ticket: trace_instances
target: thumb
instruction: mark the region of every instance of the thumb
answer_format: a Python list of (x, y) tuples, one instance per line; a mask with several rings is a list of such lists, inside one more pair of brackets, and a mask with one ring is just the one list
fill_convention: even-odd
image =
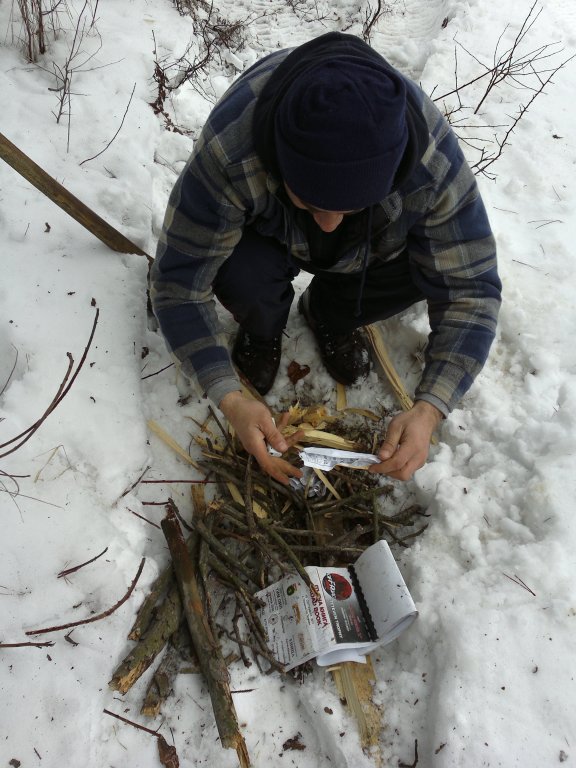
[(288, 444), (276, 426), (273, 417), (269, 420), (266, 420), (265, 424), (260, 427), (261, 430), (267, 442), (277, 451), (284, 454), (288, 449)]
[(396, 451), (400, 442), (401, 436), (403, 431), (401, 426), (393, 421), (392, 421), (389, 426), (383, 443), (382, 444), (378, 454), (383, 461), (392, 457)]

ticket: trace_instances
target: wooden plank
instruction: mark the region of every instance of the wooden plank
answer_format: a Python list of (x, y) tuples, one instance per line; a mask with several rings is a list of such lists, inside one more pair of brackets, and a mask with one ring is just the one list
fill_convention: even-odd
[(153, 259), (144, 251), (104, 220), (72, 194), (4, 136), (0, 132), (0, 157), (30, 183), (111, 249), (116, 252), (131, 253), (145, 256), (151, 264)]

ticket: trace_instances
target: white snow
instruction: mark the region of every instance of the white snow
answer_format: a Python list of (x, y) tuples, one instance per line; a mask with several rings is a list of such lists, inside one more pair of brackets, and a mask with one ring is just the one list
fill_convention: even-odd
[[(78, 366), (99, 308), (93, 347), (69, 393), (26, 444), (0, 461), (0, 644), (52, 639), (52, 648), (0, 648), (0, 766), (107, 766), (159, 766), (154, 739), (103, 714), (105, 708), (159, 730), (176, 746), (182, 765), (236, 766), (235, 753), (220, 748), (205, 686), (197, 675), (182, 675), (161, 719), (145, 723), (138, 710), (148, 674), (124, 698), (108, 689), (108, 678), (130, 646), (125, 636), (146, 589), (169, 558), (161, 531), (133, 514), (158, 522), (168, 494), (190, 515), (189, 485), (141, 485), (123, 496), (148, 466), (148, 479), (192, 479), (195, 472), (146, 430), (152, 418), (186, 447), (207, 403), (196, 394), (182, 407), (173, 367), (144, 379), (171, 363), (160, 335), (148, 329), (146, 314), (146, 258), (113, 253), (4, 163), (0, 166), (0, 444), (30, 427), (51, 403), (67, 370), (69, 352)], [(576, 240), (575, 60), (557, 74), (515, 128), (501, 157), (479, 181), (498, 241), (504, 300), (498, 334), (488, 363), (468, 395), (443, 426), (428, 463), (409, 484), (396, 483), (397, 504), (418, 501), (430, 514), (428, 530), (407, 550), (394, 551), (421, 616), (401, 638), (376, 655), (376, 697), (384, 711), (380, 748), (383, 765), (412, 764), (417, 738), (419, 768), (576, 765), (576, 689), (574, 667), (576, 624), (576, 315), (573, 247)], [(189, 134), (170, 133), (148, 104), (155, 100), (154, 53), (164, 66), (185, 52), (193, 36), (191, 20), (179, 15), (170, 0), (97, 3), (96, 26), (82, 39), (83, 65), (74, 76), (71, 116), (56, 123), (57, 95), (52, 61), (62, 66), (83, 1), (69, 0), (56, 40), (48, 34), (48, 51), (35, 66), (25, 61), (17, 4), (0, 1), (1, 132), (105, 220), (152, 254), (169, 192), (212, 105), (239, 73), (269, 51), (298, 44), (333, 28), (360, 34), (367, 6), (346, 0), (291, 3), (225, 0), (217, 6), (222, 17), (244, 21), (246, 45), (213, 65), (195, 88), (185, 83), (164, 106), (169, 117)], [(231, 672), (233, 696), (254, 765), (369, 768), (378, 762), (360, 749), (354, 722), (340, 704), (329, 675), (319, 669), (301, 685), (237, 666)], [(471, 0), (393, 0), (372, 33), (372, 45), (430, 92), (445, 93), (453, 89), (456, 51), (459, 83), (471, 78), (511, 43), (532, 5), (524, 0), (494, 3)], [(318, 364), (315, 347), (301, 316), (291, 313), (284, 359), (313, 367), (311, 379), (291, 386), (284, 367), (268, 400), (274, 407), (295, 400), (305, 385), (313, 399), (335, 405), (334, 383)], [(426, 316), (419, 306), (384, 324), (382, 330), (401, 375), (413, 389), (418, 377), (417, 355), (427, 335)], [(572, 0), (545, 0), (523, 50), (558, 42), (556, 63), (576, 52), (576, 6)], [(531, 95), (504, 83), (475, 117), (467, 110), (461, 135), (491, 139)], [(61, 631), (31, 639), (26, 631), (90, 617), (115, 605), (133, 579), (143, 556), (145, 568), (131, 598), (109, 618), (75, 628), (68, 643)], [(388, 386), (373, 372), (365, 386), (349, 390), (349, 404), (366, 408), (395, 405)], [(56, 574), (105, 550), (101, 558), (63, 580)], [(306, 750), (282, 754), (282, 743), (299, 733)], [(466, 106), (476, 103), (483, 87), (479, 83), (466, 90)], [(472, 163), (479, 157), (469, 144), (462, 145)]]

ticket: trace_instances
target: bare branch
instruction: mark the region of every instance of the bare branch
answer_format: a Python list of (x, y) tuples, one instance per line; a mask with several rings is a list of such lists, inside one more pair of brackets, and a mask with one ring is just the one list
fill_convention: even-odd
[(94, 562), (107, 552), (108, 548), (107, 546), (102, 552), (89, 560), (84, 562), (80, 564), (64, 570), (58, 573), (57, 578), (65, 577), (79, 570), (85, 566), (90, 564)]
[(81, 620), (61, 625), (34, 630), (30, 630), (26, 632), (27, 636), (49, 633), (69, 629), (74, 627), (91, 623), (98, 621), (109, 616), (113, 613), (127, 601), (131, 595), (141, 575), (145, 562), (145, 558), (142, 558), (137, 572), (126, 594), (113, 606), (109, 609), (97, 615)]
[(67, 371), (63, 379), (53, 400), (39, 419), (23, 432), (0, 445), (0, 450), (12, 445), (12, 447), (0, 454), (0, 458), (3, 458), (14, 452), (30, 439), (69, 392), (84, 364), (95, 334), (99, 316), (99, 310), (97, 307), (92, 328), (89, 339), (77, 368), (73, 373), (74, 361), (71, 354), (67, 353), (69, 362)]
[(104, 148), (100, 152), (95, 155), (80, 162), (79, 165), (81, 166), (85, 163), (90, 161), (98, 157), (106, 151), (111, 145), (119, 133), (122, 128), (130, 106), (134, 93), (136, 87), (136, 83), (134, 83), (130, 97), (123, 116), (120, 125), (118, 129), (115, 133), (112, 138)]

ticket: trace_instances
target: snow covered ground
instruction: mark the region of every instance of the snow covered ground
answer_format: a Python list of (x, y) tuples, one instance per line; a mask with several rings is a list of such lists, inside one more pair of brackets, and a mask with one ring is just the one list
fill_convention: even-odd
[[(412, 764), (417, 739), (419, 768), (576, 765), (576, 688), (574, 668), (576, 624), (576, 319), (573, 244), (576, 240), (575, 60), (557, 74), (518, 124), (502, 155), (480, 182), (498, 242), (505, 297), (498, 334), (489, 362), (470, 393), (443, 426), (429, 462), (409, 484), (397, 484), (398, 505), (417, 499), (431, 514), (428, 531), (396, 557), (420, 612), (419, 620), (398, 640), (376, 656), (377, 699), (384, 709), (380, 751), (384, 765)], [(129, 647), (125, 634), (146, 589), (168, 559), (162, 532), (131, 512), (158, 523), (164, 508), (145, 505), (172, 495), (185, 513), (191, 510), (187, 485), (143, 485), (122, 497), (148, 466), (147, 479), (191, 478), (193, 472), (146, 430), (151, 417), (184, 446), (207, 407), (199, 397), (180, 407), (173, 368), (145, 379), (170, 363), (160, 335), (148, 330), (145, 310), (147, 262), (143, 257), (113, 253), (0, 161), (0, 444), (36, 422), (56, 393), (72, 356), (78, 366), (99, 308), (94, 341), (81, 372), (65, 398), (29, 442), (0, 462), (0, 481), (0, 644), (25, 642), (27, 630), (79, 620), (109, 609), (125, 592), (145, 556), (144, 571), (131, 598), (107, 619), (75, 628), (68, 643), (62, 631), (38, 637), (55, 643), (47, 648), (0, 648), (0, 766), (158, 766), (154, 739), (103, 714), (105, 708), (142, 722), (138, 711), (146, 678), (123, 698), (106, 687), (112, 671)], [(169, 132), (148, 104), (158, 96), (153, 80), (154, 54), (166, 64), (182, 55), (192, 36), (191, 23), (167, 0), (133, 0), (97, 3), (96, 28), (86, 32), (76, 63), (70, 118), (56, 123), (57, 96), (53, 62), (62, 67), (83, 2), (68, 0), (57, 37), (37, 65), (27, 64), (18, 41), (21, 32), (16, 4), (0, 0), (0, 130), (81, 200), (151, 254), (170, 189), (214, 100), (244, 67), (273, 49), (295, 45), (333, 28), (360, 34), (367, 6), (344, 0), (222, 2), (220, 15), (245, 22), (246, 46), (210, 71), (198, 90), (185, 84), (166, 105), (168, 115), (190, 135)], [(531, 7), (525, 0), (392, 0), (372, 34), (371, 45), (437, 96), (454, 88), (455, 50), (459, 83), (474, 76), (513, 40)], [(361, 751), (353, 722), (341, 707), (329, 677), (319, 669), (302, 686), (237, 666), (232, 672), (234, 697), (254, 766), (367, 767), (377, 763)], [(198, 676), (183, 676), (157, 727), (177, 749), (182, 765), (235, 766), (235, 753), (220, 748), (206, 692)], [(557, 64), (576, 50), (576, 6), (572, 0), (542, 0), (541, 13), (523, 44), (525, 53), (558, 41)], [(427, 334), (426, 317), (418, 307), (382, 326), (390, 351), (409, 388), (417, 382), (418, 354)], [(460, 133), (469, 139), (492, 138), (530, 98), (531, 93), (504, 83), (475, 116), (463, 111)], [(312, 400), (334, 404), (334, 382), (315, 364), (313, 376), (293, 387), (283, 368), (268, 401), (275, 407), (296, 399), (304, 386)], [(315, 346), (299, 315), (292, 313), (284, 359), (314, 364)], [(347, 393), (353, 406), (394, 405), (388, 386), (373, 373), (368, 383)], [(64, 580), (56, 574), (105, 550), (103, 557)], [(306, 750), (282, 754), (282, 743), (299, 733)], [(465, 107), (476, 103), (483, 90), (479, 83), (466, 90)], [(472, 163), (479, 153), (464, 144)]]

